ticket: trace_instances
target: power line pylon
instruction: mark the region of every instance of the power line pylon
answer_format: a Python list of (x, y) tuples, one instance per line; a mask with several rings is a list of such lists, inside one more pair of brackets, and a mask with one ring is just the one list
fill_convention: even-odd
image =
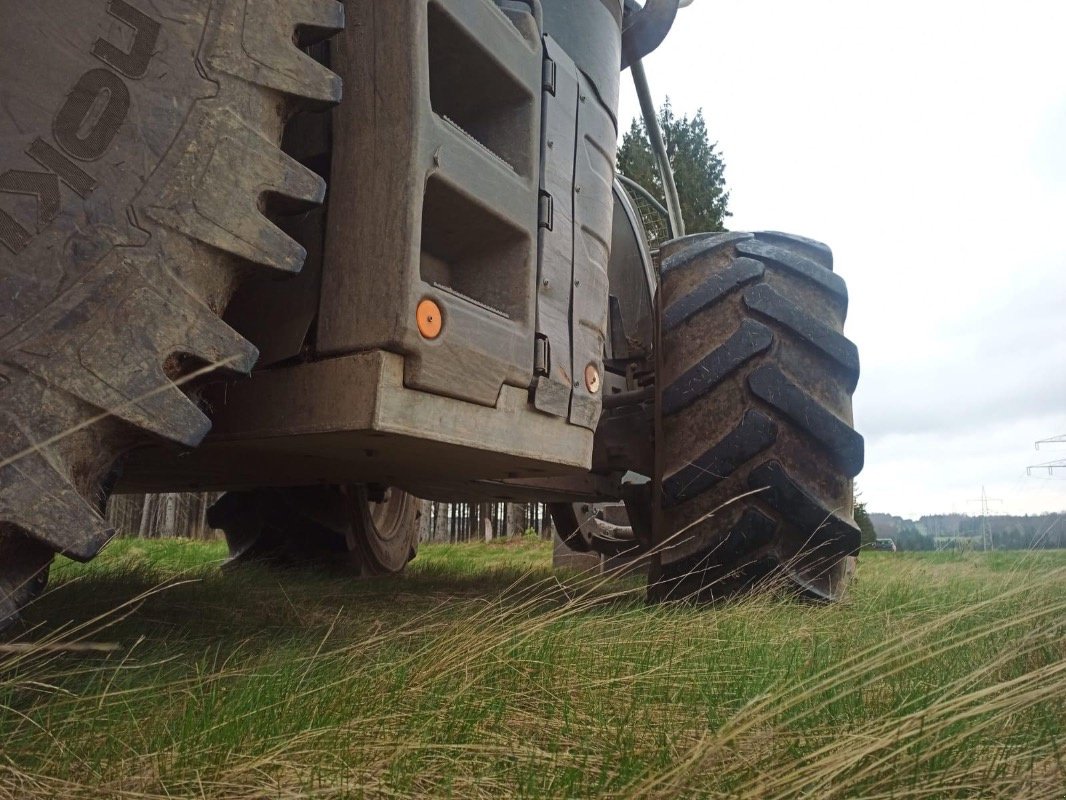
[(981, 512), (982, 526), (981, 524), (983, 550), (987, 551), (994, 549), (992, 541), (991, 525), (989, 519), (989, 504), (994, 502), (1003, 503), (1002, 499), (988, 497), (985, 487), (982, 485), (982, 493), (980, 498), (971, 499), (967, 502), (977, 502), (981, 503)]
[[(1049, 474), (1053, 474), (1055, 469), (1066, 469), (1066, 458), (1029, 466), (1026, 470), (1027, 475), (1032, 475), (1032, 471), (1038, 469), (1046, 469)], [(1066, 443), (1066, 434), (1043, 439), (1035, 442), (1035, 449), (1039, 450), (1041, 444), (1057, 444)]]

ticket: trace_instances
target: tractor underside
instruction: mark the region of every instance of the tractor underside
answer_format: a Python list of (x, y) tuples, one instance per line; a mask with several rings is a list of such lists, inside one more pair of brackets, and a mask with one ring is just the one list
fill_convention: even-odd
[[(603, 398), (639, 390), (650, 369), (654, 275), (637, 214), (614, 178), (622, 10), (600, 0), (539, 5), (448, 0), (351, 3), (346, 30), (312, 52), (345, 80), (346, 100), (330, 114), (303, 115), (288, 126), (285, 150), (330, 181), (326, 206), (280, 224), (309, 254), (298, 277), (261, 276), (243, 283), (224, 318), (261, 351), (251, 378), (202, 388), (200, 398), (214, 425), (199, 448), (145, 447), (130, 455), (118, 491), (232, 490), (271, 486), (364, 483), (398, 486), (428, 499), (599, 500), (620, 498), (620, 477), (627, 469), (650, 468), (650, 412), (637, 425), (601, 426)], [(421, 328), (427, 307), (438, 319), (430, 332)], [(579, 50), (571, 55), (553, 35), (559, 33)]]
[[(101, 513), (112, 492), (227, 491), (210, 515), (239, 557), (303, 558), (309, 548), (348, 558), (364, 575), (399, 572), (417, 547), (416, 497), (447, 501), (547, 501), (558, 532), (574, 549), (651, 553), (650, 595), (660, 599), (730, 595), (780, 572), (813, 598), (839, 598), (858, 542), (851, 483), (863, 464), (863, 444), (850, 419), (859, 358), (843, 332), (848, 293), (826, 245), (786, 234), (715, 232), (686, 237), (669, 160), (640, 61), (669, 33), (682, 0), (212, 0), (42, 0), (12, 5), (0, 37), (5, 115), (0, 116), (0, 578), (0, 629), (42, 589), (54, 554), (89, 561), (114, 534)], [(620, 70), (631, 68), (666, 201), (670, 238), (653, 249), (628, 191), (645, 191), (616, 175)], [(594, 507), (624, 503), (627, 525), (607, 521)]]

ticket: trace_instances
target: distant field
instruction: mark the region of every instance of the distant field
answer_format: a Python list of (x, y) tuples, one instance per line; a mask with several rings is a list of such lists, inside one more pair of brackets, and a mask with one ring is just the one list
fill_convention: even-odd
[[(0, 797), (455, 797), (1062, 798), (1066, 787), (1066, 553), (864, 554), (851, 598), (834, 608), (800, 604), (770, 594), (713, 608), (645, 607), (639, 584), (553, 576), (548, 545), (528, 542), (425, 547), (403, 579), (355, 582), (339, 574), (243, 572), (221, 575), (222, 546), (178, 541), (117, 541), (91, 565), (58, 564), (50, 592), (27, 614), (34, 627), (20, 638), (34, 647), (0, 646)], [(112, 652), (69, 653), (50, 645), (74, 642), (118, 645)]]

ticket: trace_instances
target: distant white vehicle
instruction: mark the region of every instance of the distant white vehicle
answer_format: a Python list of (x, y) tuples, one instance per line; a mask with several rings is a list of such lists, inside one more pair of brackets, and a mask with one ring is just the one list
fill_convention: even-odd
[(897, 552), (897, 548), (893, 539), (889, 538), (876, 538), (871, 548), (872, 550)]

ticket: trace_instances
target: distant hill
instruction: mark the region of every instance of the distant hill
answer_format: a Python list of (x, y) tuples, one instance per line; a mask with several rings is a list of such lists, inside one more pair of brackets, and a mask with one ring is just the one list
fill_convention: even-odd
[[(914, 520), (884, 513), (870, 512), (869, 516), (879, 538), (892, 538), (900, 549), (925, 550), (951, 544), (953, 540), (981, 540), (984, 521), (981, 517), (964, 514), (926, 515)], [(1023, 516), (1003, 515), (990, 515), (987, 520), (994, 549), (1066, 548), (1066, 512), (1056, 514), (1028, 515)]]

